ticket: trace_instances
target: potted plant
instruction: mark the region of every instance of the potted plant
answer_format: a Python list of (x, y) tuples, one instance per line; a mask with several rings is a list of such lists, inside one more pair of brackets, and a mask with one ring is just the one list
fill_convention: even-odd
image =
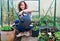
[(13, 41), (14, 39), (15, 33), (15, 29), (9, 26), (5, 26), (1, 27), (1, 41)]
[(41, 16), (40, 19), (39, 25), (43, 27), (48, 26), (52, 27), (53, 26), (53, 22), (52, 17), (51, 17), (47, 15), (48, 16)]
[(40, 18), (39, 17), (35, 15), (36, 16), (31, 17), (34, 19), (32, 19), (33, 23), (32, 33), (32, 37), (37, 37), (39, 34), (39, 24)]
[(39, 30), (38, 26), (36, 26), (32, 28), (32, 37), (37, 37), (39, 34)]
[(38, 41), (45, 41), (44, 37), (42, 37), (46, 34), (44, 33), (40, 33), (38, 37)]
[(60, 32), (55, 32), (54, 35), (55, 35), (55, 39), (56, 41), (60, 41)]
[(54, 38), (51, 36), (50, 36), (48, 41), (54, 41)]
[(46, 33), (40, 33), (38, 37), (38, 41), (48, 41), (49, 37)]

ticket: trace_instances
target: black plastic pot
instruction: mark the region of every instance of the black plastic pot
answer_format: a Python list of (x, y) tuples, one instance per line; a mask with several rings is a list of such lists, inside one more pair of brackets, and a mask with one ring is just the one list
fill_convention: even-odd
[(32, 37), (38, 37), (39, 33), (39, 30), (34, 31), (33, 29), (32, 32)]

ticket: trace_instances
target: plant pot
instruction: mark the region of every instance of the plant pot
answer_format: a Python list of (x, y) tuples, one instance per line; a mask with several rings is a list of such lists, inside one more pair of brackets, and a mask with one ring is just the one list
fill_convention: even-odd
[(41, 29), (41, 32), (45, 33), (50, 32), (50, 28), (45, 28)]
[(33, 29), (32, 32), (32, 37), (38, 37), (39, 33), (39, 30), (34, 31)]
[(1, 41), (13, 41), (15, 36), (15, 29), (11, 28), (13, 29), (10, 31), (1, 31)]

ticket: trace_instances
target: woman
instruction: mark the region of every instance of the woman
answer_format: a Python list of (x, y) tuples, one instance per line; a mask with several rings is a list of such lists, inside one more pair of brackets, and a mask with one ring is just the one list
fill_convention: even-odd
[[(19, 14), (17, 14), (21, 17), (23, 13), (24, 12), (28, 12), (28, 13), (31, 17), (31, 12), (32, 14), (33, 10), (27, 8), (27, 4), (23, 1), (21, 1), (18, 5)], [(19, 37), (24, 35), (28, 36), (31, 34), (29, 33), (32, 28), (32, 25), (28, 25), (30, 26), (26, 29), (23, 27), (19, 25), (20, 26), (16, 26), (17, 30), (19, 30), (21, 32), (17, 35), (15, 36)], [(19, 23), (19, 20), (16, 20), (15, 23)]]

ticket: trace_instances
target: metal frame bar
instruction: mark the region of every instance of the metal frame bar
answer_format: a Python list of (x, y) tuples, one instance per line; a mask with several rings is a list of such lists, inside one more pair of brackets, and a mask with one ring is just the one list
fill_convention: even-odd
[(1, 28), (3, 26), (3, 22), (2, 15), (2, 0), (1, 1)]
[(39, 18), (40, 16), (40, 0), (39, 0), (38, 4), (39, 8), (38, 7), (39, 11)]
[(35, 12), (39, 12), (39, 18), (40, 16), (40, 0), (23, 0), (26, 1), (38, 1), (38, 11), (33, 11)]
[(56, 26), (56, 0), (54, 2), (54, 26)]

